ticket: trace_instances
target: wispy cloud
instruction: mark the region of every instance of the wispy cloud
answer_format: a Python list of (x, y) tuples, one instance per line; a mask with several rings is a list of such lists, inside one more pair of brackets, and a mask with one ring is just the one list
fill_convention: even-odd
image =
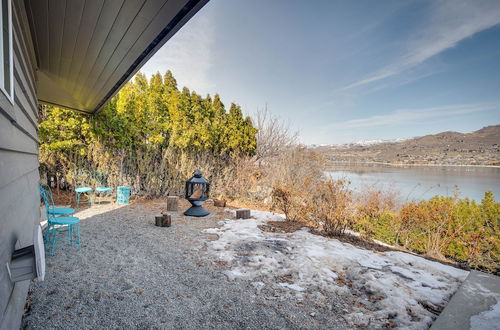
[(328, 126), (329, 129), (350, 129), (374, 127), (387, 126), (399, 124), (406, 124), (426, 119), (462, 115), (500, 109), (500, 103), (496, 103), (492, 104), (473, 104), (455, 105), (417, 109), (401, 109), (385, 115), (377, 115), (359, 119), (355, 119), (342, 122), (334, 123)]
[(168, 70), (172, 71), (180, 86), (187, 86), (202, 94), (210, 92), (214, 86), (213, 82), (209, 78), (209, 72), (213, 64), (213, 48), (215, 45), (215, 21), (213, 11), (208, 4), (199, 12), (158, 51), (144, 66), (140, 71), (148, 75), (154, 74), (158, 71), (162, 74)]
[(413, 68), (434, 56), (446, 50), (454, 47), (461, 41), (500, 23), (500, 0), (482, 0), (468, 1), (442, 0), (432, 2), (427, 19), (422, 24), (403, 44), (400, 54), (389, 64), (382, 67), (378, 70), (367, 75), (363, 78), (337, 90), (342, 91), (383, 80), (394, 76)]

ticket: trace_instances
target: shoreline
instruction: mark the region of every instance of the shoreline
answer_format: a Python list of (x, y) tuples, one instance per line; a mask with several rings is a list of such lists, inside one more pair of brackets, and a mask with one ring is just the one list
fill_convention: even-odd
[(330, 165), (379, 165), (393, 167), (464, 167), (485, 168), (500, 168), (500, 165), (479, 165), (447, 164), (414, 164), (398, 163), (376, 162), (333, 162), (326, 167), (333, 167)]

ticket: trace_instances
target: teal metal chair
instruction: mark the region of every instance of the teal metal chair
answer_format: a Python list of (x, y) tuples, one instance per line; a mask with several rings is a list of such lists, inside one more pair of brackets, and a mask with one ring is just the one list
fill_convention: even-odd
[(94, 178), (96, 182), (95, 195), (95, 203), (96, 201), (99, 205), (100, 203), (102, 198), (105, 197), (112, 197), (112, 190), (113, 189), (108, 186), (108, 175), (101, 173), (98, 172), (94, 173)]
[(65, 215), (73, 215), (76, 211), (72, 208), (64, 208), (66, 207), (57, 208), (55, 207), (54, 202), (53, 196), (49, 185), (45, 184), (40, 184), (39, 187), (41, 195), (42, 193), (46, 193), (48, 201), (50, 204), (49, 210), (49, 214), (56, 216)]
[[(83, 170), (79, 170), (74, 177), (74, 183), (76, 198), (76, 205), (78, 208), (81, 202), (87, 202), (92, 207), (92, 176), (89, 171)], [(86, 196), (86, 200), (82, 200), (82, 196)]]
[[(70, 216), (56, 216), (50, 212), (51, 206), (47, 192), (43, 189), (41, 189), (41, 196), (44, 202), (45, 206), (48, 223), (45, 236), (46, 244), (46, 249), (50, 249), (50, 254), (52, 257), (55, 253), (55, 248), (66, 245), (77, 245), (79, 251), (80, 249), (80, 220), (78, 217)], [(58, 233), (67, 233), (67, 238), (58, 237)]]

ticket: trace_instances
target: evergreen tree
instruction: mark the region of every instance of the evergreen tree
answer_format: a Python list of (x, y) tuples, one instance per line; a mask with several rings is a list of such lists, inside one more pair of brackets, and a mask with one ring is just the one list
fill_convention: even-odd
[(84, 161), (94, 161), (95, 157), (90, 150), (95, 147), (103, 148), (108, 155), (139, 155), (145, 152), (154, 152), (161, 153), (164, 149), (177, 150), (188, 154), (207, 153), (217, 156), (226, 156), (233, 153), (252, 155), (256, 147), (256, 131), (249, 117), (244, 118), (241, 107), (232, 103), (228, 113), (218, 94), (212, 98), (209, 94), (204, 98), (185, 87), (179, 92), (176, 81), (171, 72), (167, 71), (163, 76), (158, 72), (148, 80), (144, 74), (139, 73), (121, 89), (119, 93), (109, 101), (97, 115), (90, 116), (50, 106), (42, 106), (42, 114), (45, 119), (40, 125), (40, 150), (41, 160), (49, 166), (66, 162), (69, 167), (78, 167), (72, 159), (77, 155)]

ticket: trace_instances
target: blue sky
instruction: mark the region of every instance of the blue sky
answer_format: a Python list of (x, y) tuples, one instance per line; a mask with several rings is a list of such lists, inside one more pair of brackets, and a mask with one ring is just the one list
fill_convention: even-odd
[(500, 1), (423, 0), (369, 1), (212, 0), (178, 32), (140, 71), (149, 74), (171, 70), (181, 86), (186, 86), (202, 95), (219, 93), (225, 103), (237, 102), (249, 116), (267, 105), (270, 112), (286, 121), (299, 132), (301, 142), (308, 144), (344, 143), (362, 140), (404, 138), (451, 130), (469, 132), (488, 125), (500, 124)]

